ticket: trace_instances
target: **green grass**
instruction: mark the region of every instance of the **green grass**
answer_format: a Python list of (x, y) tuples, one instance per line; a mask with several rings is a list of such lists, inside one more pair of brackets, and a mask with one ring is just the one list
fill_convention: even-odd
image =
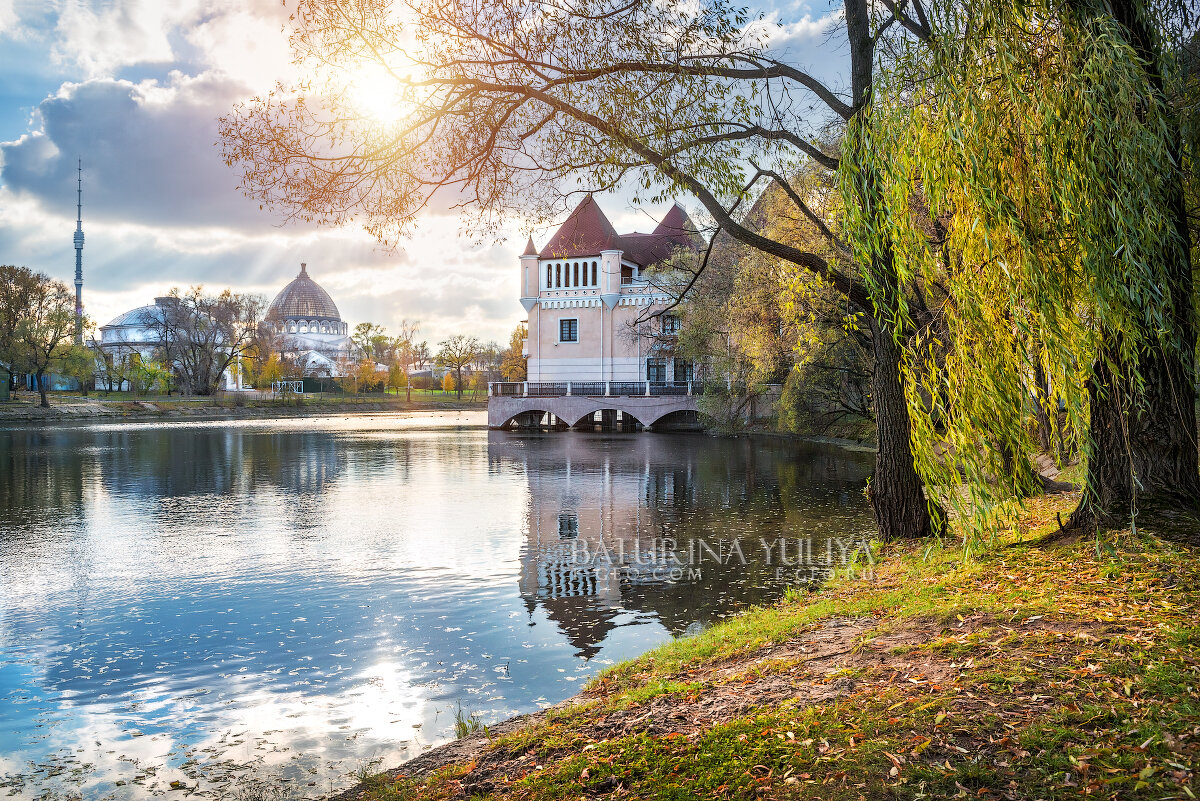
[[(794, 593), (775, 606), (754, 609), (692, 637), (682, 638), (601, 673), (586, 689), (583, 703), (554, 710), (523, 729), (497, 739), (472, 763), (448, 766), (432, 779), (367, 784), (369, 798), (392, 800), (466, 797), (541, 800), (587, 797), (732, 798), (1197, 798), (1200, 754), (1200, 550), (1164, 542), (1146, 532), (1117, 532), (1073, 545), (1035, 546), (1030, 541), (1048, 530), (1069, 499), (1031, 500), (1017, 529), (984, 554), (969, 558), (952, 545), (907, 544), (886, 548), (870, 579), (843, 576), (814, 593)], [(661, 718), (701, 699), (733, 698), (749, 683), (787, 680), (815, 686), (836, 680), (851, 682), (847, 695), (806, 702), (801, 690), (687, 729), (605, 726), (652, 712)], [(805, 659), (771, 650), (835, 618), (871, 619), (871, 630), (850, 649), (863, 660), (815, 678), (804, 671)], [(952, 668), (942, 680), (909, 682), (896, 672), (913, 659)]]
[(456, 739), (462, 739), (480, 731), (486, 731), (480, 719), (473, 713), (464, 713), (461, 703), (459, 703), (455, 712), (454, 731)]
[[(334, 407), (375, 404), (383, 404), (397, 408), (484, 407), (487, 401), (486, 394), (465, 392), (461, 399), (453, 392), (439, 390), (413, 390), (409, 401), (403, 391), (395, 391), (368, 393), (310, 393), (301, 398), (281, 396), (233, 393), (221, 393), (211, 396), (186, 396), (138, 395), (128, 392), (92, 392), (86, 399), (76, 392), (49, 393), (51, 407), (63, 404), (98, 403), (104, 407), (146, 412), (146, 403), (164, 412), (174, 409), (207, 408), (231, 409), (235, 408)], [(8, 402), (14, 407), (37, 405), (37, 396), (25, 392), (20, 402)]]

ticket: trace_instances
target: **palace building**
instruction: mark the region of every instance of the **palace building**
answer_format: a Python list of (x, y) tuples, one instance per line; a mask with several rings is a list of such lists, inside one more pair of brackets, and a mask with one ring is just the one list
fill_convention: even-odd
[(350, 347), (349, 328), (340, 316), (339, 311), (330, 294), (308, 275), (306, 263), (302, 263), (298, 275), (280, 291), (269, 306), (267, 319), (284, 342), (284, 350), (301, 356), (305, 365), (317, 360), (331, 364), (348, 353)]
[(618, 234), (590, 194), (581, 202), (543, 248), (537, 249), (531, 237), (521, 258), (521, 301), (529, 315), (527, 349), (529, 382), (612, 381), (690, 382), (692, 366), (662, 348), (661, 338), (645, 335), (649, 330), (670, 333), (675, 318), (667, 316), (650, 324), (647, 313), (670, 302), (672, 298), (645, 278), (647, 269), (669, 258), (679, 248), (698, 249), (700, 239), (684, 210), (676, 204), (651, 233)]

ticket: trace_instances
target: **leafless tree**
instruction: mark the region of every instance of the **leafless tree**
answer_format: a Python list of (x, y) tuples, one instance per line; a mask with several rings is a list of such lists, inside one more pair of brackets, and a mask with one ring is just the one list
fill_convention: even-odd
[(234, 294), (228, 289), (214, 296), (204, 294), (202, 287), (196, 286), (184, 291), (173, 289), (152, 326), (156, 332), (163, 363), (175, 372), (181, 390), (186, 394), (211, 395), (218, 391), (223, 373), (241, 356), (251, 354), (258, 335), (259, 324), (266, 301), (259, 296)]

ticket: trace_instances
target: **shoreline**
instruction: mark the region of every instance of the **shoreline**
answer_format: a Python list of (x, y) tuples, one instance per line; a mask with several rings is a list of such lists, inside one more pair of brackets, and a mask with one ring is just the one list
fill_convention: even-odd
[(36, 427), (55, 427), (61, 424), (126, 421), (192, 422), (229, 420), (278, 419), (354, 414), (421, 412), (485, 412), (487, 405), (468, 402), (451, 402), (355, 399), (346, 401), (321, 399), (306, 401), (300, 404), (275, 400), (251, 400), (242, 405), (201, 400), (107, 400), (100, 398), (54, 404), (48, 409), (36, 405), (10, 402), (0, 404), (0, 426), (13, 425)]
[[(146, 422), (179, 423), (310, 418), (347, 415), (368, 415), (382, 413), (487, 412), (487, 402), (417, 400), (411, 401), (357, 397), (347, 399), (315, 398), (299, 403), (274, 399), (249, 399), (243, 405), (206, 398), (182, 399), (111, 400), (101, 397), (73, 397), (69, 400), (56, 402), (48, 408), (19, 401), (0, 402), (0, 427), (12, 426), (46, 428), (75, 423), (85, 424), (99, 422)], [(874, 452), (877, 446), (870, 441), (778, 431), (758, 426), (735, 431), (705, 429), (695, 432), (718, 438), (760, 438), (835, 446), (851, 451)], [(477, 427), (488, 429), (488, 424), (484, 423)]]
[[(1042, 789), (1056, 786), (1055, 798), (1191, 796), (1200, 779), (1200, 717), (1187, 701), (1200, 649), (1193, 616), (1200, 598), (1196, 548), (1168, 542), (1141, 528), (1102, 534), (1103, 550), (1088, 541), (1048, 540), (1058, 515), (1078, 502), (1078, 492), (1031, 499), (1017, 526), (985, 553), (968, 557), (953, 541), (888, 544), (814, 592), (791, 594), (773, 606), (749, 610), (692, 637), (682, 638), (600, 672), (582, 691), (548, 708), (505, 720), (321, 797), (331, 801), (494, 799), (545, 801), (566, 797), (877, 797), (977, 795), (989, 797), (1047, 797)], [(1090, 776), (1088, 764), (1107, 766)]]

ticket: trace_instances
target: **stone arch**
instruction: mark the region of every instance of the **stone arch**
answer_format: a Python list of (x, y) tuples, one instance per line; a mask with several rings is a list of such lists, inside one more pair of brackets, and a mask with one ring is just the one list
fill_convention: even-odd
[(532, 409), (520, 412), (508, 418), (500, 427), (505, 429), (516, 428), (529, 428), (542, 427), (547, 415), (552, 413), (546, 410), (540, 409)]
[(700, 430), (701, 426), (698, 411), (691, 409), (678, 409), (664, 412), (653, 419), (650, 425), (656, 429), (669, 430)]

